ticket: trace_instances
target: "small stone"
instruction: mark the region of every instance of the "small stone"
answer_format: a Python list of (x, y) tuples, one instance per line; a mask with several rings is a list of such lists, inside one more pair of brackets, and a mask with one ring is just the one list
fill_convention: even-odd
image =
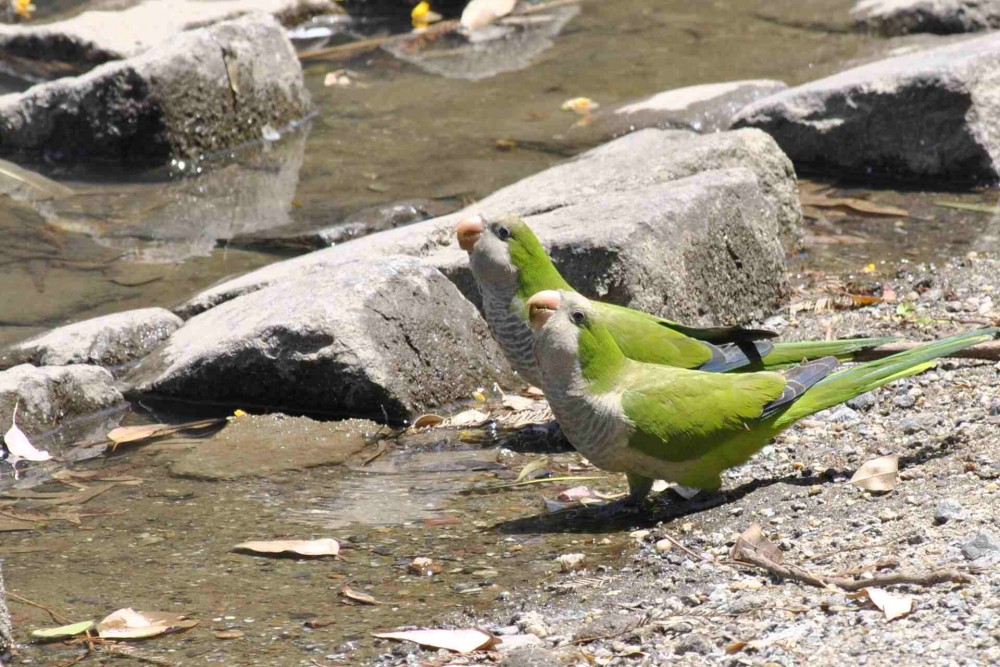
[(811, 485), (806, 493), (810, 496), (818, 495), (822, 493), (822, 487), (818, 485)]
[(933, 517), (936, 524), (943, 524), (951, 520), (956, 520), (964, 518), (963, 508), (959, 502), (953, 499), (944, 499), (934, 509)]
[(550, 633), (550, 631), (543, 616), (539, 613), (534, 611), (529, 611), (518, 616), (515, 620), (516, 625), (520, 628), (523, 633), (536, 635), (541, 638), (547, 637)]
[(408, 571), (412, 574), (423, 576), (431, 576), (441, 572), (441, 566), (428, 557), (415, 557), (408, 567)]
[(893, 521), (899, 518), (899, 514), (891, 510), (884, 510), (879, 516), (880, 521), (884, 522), (888, 522)]
[(846, 405), (840, 405), (827, 416), (827, 421), (834, 423), (847, 424), (854, 423), (860, 420), (859, 413)]
[(563, 572), (570, 572), (580, 568), (585, 557), (585, 554), (581, 553), (571, 553), (569, 554), (564, 554), (556, 558)]
[(918, 420), (912, 417), (906, 417), (900, 421), (900, 426), (905, 434), (913, 434), (919, 432), (923, 429)]
[(916, 397), (911, 394), (904, 394), (893, 398), (892, 403), (897, 407), (906, 409), (913, 407), (916, 403)]
[(989, 531), (983, 531), (961, 546), (961, 550), (966, 559), (973, 561), (990, 554), (990, 552), (1000, 552), (1000, 545), (993, 534)]
[(674, 651), (676, 655), (682, 655), (688, 653), (692, 653), (702, 655), (706, 655), (712, 652), (714, 647), (706, 636), (699, 634), (693, 633), (684, 637), (675, 647)]
[(651, 531), (647, 530), (638, 530), (630, 532), (629, 537), (637, 542), (641, 542), (645, 540), (649, 536)]
[(869, 409), (877, 403), (877, 399), (874, 392), (867, 392), (846, 401), (847, 406), (855, 410), (864, 411)]
[(673, 543), (668, 539), (664, 538), (659, 540), (654, 544), (655, 548), (658, 553), (665, 553), (669, 551), (673, 548)]

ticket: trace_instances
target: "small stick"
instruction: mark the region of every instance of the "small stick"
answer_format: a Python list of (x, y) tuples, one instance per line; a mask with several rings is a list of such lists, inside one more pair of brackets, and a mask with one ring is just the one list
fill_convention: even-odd
[(818, 575), (794, 565), (776, 563), (759, 552), (745, 548), (739, 555), (740, 560), (732, 561), (737, 564), (752, 565), (765, 570), (777, 576), (821, 588), (836, 587), (846, 591), (857, 591), (867, 587), (879, 587), (906, 584), (925, 586), (948, 582), (965, 583), (970, 581), (969, 577), (955, 570), (941, 569), (928, 572), (904, 572), (882, 575), (876, 575), (871, 578), (858, 580), (850, 578)]
[(28, 605), (33, 606), (47, 612), (55, 621), (65, 624), (72, 624), (74, 621), (58, 613), (46, 606), (28, 599), (12, 592), (8, 592), (7, 595), (13, 599)]
[[(945, 356), (949, 358), (976, 359), (990, 361), (1000, 361), (1000, 340), (985, 342)], [(919, 346), (921, 343), (909, 342), (897, 342), (885, 344), (877, 348), (860, 351), (854, 357), (853, 361), (865, 361), (881, 359), (896, 353), (907, 351)]]

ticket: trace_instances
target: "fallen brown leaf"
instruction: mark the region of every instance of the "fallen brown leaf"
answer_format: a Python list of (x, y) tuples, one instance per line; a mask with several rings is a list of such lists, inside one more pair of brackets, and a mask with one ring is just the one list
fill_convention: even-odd
[(441, 649), (441, 648), (461, 653), (466, 653), (489, 648), (497, 642), (496, 638), (488, 632), (475, 628), (454, 630), (430, 629), (381, 633), (373, 633), (373, 637), (403, 641), (410, 641), (425, 646)]
[(344, 598), (363, 604), (370, 605), (377, 605), (382, 604), (375, 597), (369, 594), (353, 590), (345, 583), (342, 587), (340, 593)]
[(271, 554), (292, 553), (303, 556), (317, 557), (322, 556), (335, 556), (339, 554), (340, 547), (339, 542), (331, 538), (312, 540), (287, 540), (251, 541), (238, 544), (232, 549), (249, 551), (261, 554)]
[(870, 460), (861, 466), (849, 481), (853, 484), (865, 490), (877, 492), (887, 492), (893, 490), (898, 484), (898, 455), (889, 455)]
[(731, 560), (740, 561), (744, 553), (748, 551), (761, 554), (770, 562), (781, 563), (783, 559), (782, 551), (764, 536), (760, 525), (754, 522), (741, 534), (732, 548), (729, 556)]

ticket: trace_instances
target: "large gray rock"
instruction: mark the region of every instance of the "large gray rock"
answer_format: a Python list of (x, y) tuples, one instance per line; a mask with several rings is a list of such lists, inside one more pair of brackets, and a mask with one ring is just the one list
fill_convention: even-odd
[(750, 105), (738, 114), (736, 125), (758, 128), (770, 133), (795, 163), (862, 174), (945, 179), (957, 181), (996, 181), (1000, 167), (1000, 35), (993, 34), (873, 63), (779, 93)]
[[(359, 258), (376, 258), (391, 254), (425, 256), (454, 244), (454, 225), (464, 216), (481, 213), (492, 217), (512, 213), (528, 217), (569, 207), (577, 211), (590, 210), (603, 226), (614, 229), (615, 217), (599, 215), (609, 198), (619, 203), (640, 197), (640, 191), (706, 171), (742, 167), (751, 171), (756, 181), (753, 186), (766, 205), (754, 210), (752, 224), (764, 235), (791, 245), (799, 233), (801, 219), (794, 171), (790, 162), (769, 136), (754, 129), (700, 136), (686, 132), (647, 129), (623, 137), (557, 166), (503, 188), (463, 211), (406, 227), (379, 233), (278, 263), (227, 281), (200, 293), (174, 310), (183, 317), (194, 315), (227, 300), (305, 274), (319, 274)], [(784, 278), (776, 275), (768, 279), (772, 286), (783, 290)], [(576, 285), (586, 292), (587, 282)], [(722, 313), (709, 313), (710, 317), (722, 317)]]
[(108, 371), (99, 367), (86, 365), (38, 367), (25, 364), (0, 372), (0, 419), (4, 423), (3, 430), (9, 427), (9, 419), (18, 403), (17, 424), (29, 437), (54, 428), (67, 420), (92, 413), (123, 402), (123, 396), (114, 385), (114, 379)]
[(269, 135), (276, 128), (305, 117), (312, 109), (297, 56), (279, 23), (269, 15), (255, 14), (180, 34), (136, 58), (104, 64), (82, 76), (36, 85), (23, 93), (0, 96), (0, 151), (9, 154), (45, 152), (70, 159), (101, 158), (166, 162), (172, 157), (197, 157)]
[(287, 25), (319, 13), (334, 13), (340, 10), (334, 0), (150, 0), (125, 9), (110, 11), (86, 11), (63, 21), (14, 25), (0, 24), (0, 61), (7, 70), (34, 79), (50, 79), (60, 76), (81, 74), (100, 64), (110, 61), (134, 57), (163, 44), (181, 32), (236, 18), (252, 12), (271, 14)]
[(100, 366), (120, 366), (146, 355), (184, 322), (179, 317), (162, 308), (146, 308), (107, 315), (63, 326), (7, 348), (0, 353), (0, 368), (8, 368), (15, 365), (27, 363), (39, 366), (58, 366), (76, 364), (88, 364)]
[(125, 379), (134, 394), (150, 394), (248, 407), (260, 406), (401, 421), (429, 407), (467, 397), (479, 387), (495, 381), (510, 387), (514, 378), (477, 311), (440, 272), (414, 257), (392, 257), (344, 264), (331, 270), (301, 276), (228, 302), (189, 320), (158, 349), (137, 365)]
[(1000, 28), (1000, 0), (859, 0), (851, 12), (858, 26), (875, 31), (887, 36), (894, 36), (912, 33), (925, 33), (946, 34), (970, 32)]
[(746, 105), (787, 88), (784, 82), (772, 80), (744, 80), (719, 83), (705, 84), (667, 90), (644, 99), (622, 105), (608, 113), (598, 114), (594, 121), (582, 127), (589, 133), (598, 132), (607, 136), (617, 136), (640, 129), (653, 127), (663, 129), (687, 129), (702, 133), (720, 132), (729, 129), (734, 115)]
[[(788, 294), (783, 247), (773, 233), (774, 215), (752, 171), (742, 168), (704, 172), (681, 180), (651, 185), (627, 192), (611, 192), (597, 199), (562, 207), (525, 218), (569, 283), (589, 297), (627, 305), (687, 322), (742, 322), (769, 316)], [(428, 255), (425, 259), (451, 278), (469, 299), (478, 303), (479, 295), (469, 269), (467, 253), (450, 245)]]

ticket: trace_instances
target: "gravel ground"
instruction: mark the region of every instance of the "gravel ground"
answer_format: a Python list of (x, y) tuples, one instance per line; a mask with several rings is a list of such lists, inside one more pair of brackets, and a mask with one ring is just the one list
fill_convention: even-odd
[[(944, 360), (936, 369), (861, 397), (791, 428), (744, 466), (727, 472), (722, 496), (685, 501), (668, 491), (642, 513), (600, 522), (587, 510), (531, 517), (500, 527), (500, 531), (526, 534), (581, 533), (582, 568), (565, 573), (553, 562), (552, 575), (533, 589), (502, 593), (490, 614), (455, 614), (454, 624), (486, 627), (518, 647), (474, 657), (414, 650), (412, 644), (396, 645), (383, 664), (463, 664), (498, 661), (509, 667), (564, 665), (781, 665), (816, 664), (983, 665), (1000, 663), (1000, 531), (997, 527), (1000, 436), (1000, 363)], [(846, 311), (800, 311), (767, 321), (787, 338), (895, 334), (911, 339), (931, 339), (975, 326), (1000, 316), (1000, 261), (974, 255), (942, 267), (907, 265), (887, 278), (899, 300)], [(859, 577), (952, 568), (968, 575), (968, 583), (886, 586), (893, 595), (912, 596), (912, 612), (890, 622), (869, 600), (782, 579), (757, 568), (726, 562), (738, 535), (755, 522), (781, 550), (784, 560), (816, 573)], [(887, 454), (899, 454), (900, 484), (888, 493), (872, 494), (846, 482), (865, 461)], [(826, 293), (823, 281), (814, 275), (802, 277), (801, 303), (813, 303)], [(617, 562), (600, 545), (629, 534)], [(862, 282), (879, 280), (865, 273)]]

